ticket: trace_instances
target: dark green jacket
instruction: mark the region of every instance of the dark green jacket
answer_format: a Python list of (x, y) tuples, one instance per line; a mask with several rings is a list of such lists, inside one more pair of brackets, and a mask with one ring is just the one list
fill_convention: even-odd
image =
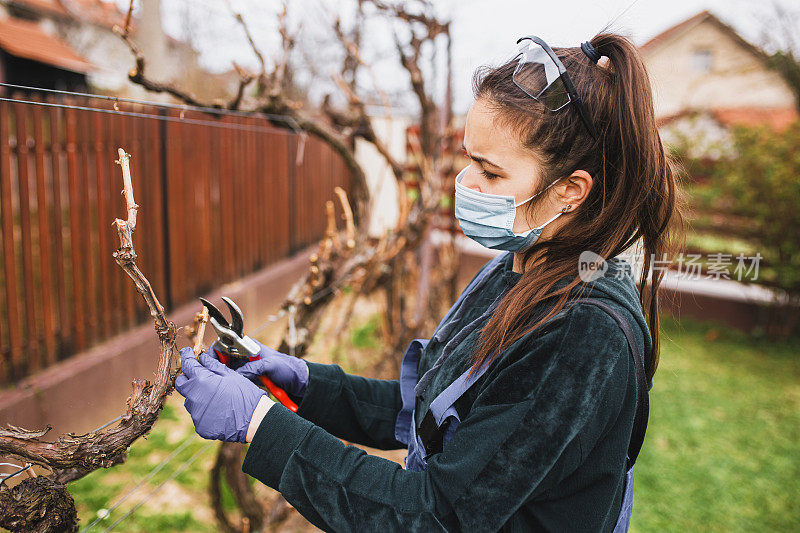
[[(611, 531), (621, 506), (625, 469), (625, 457), (633, 423), (635, 404), (635, 368), (624, 334), (610, 315), (593, 305), (577, 304), (562, 311), (545, 326), (521, 339), (500, 354), (487, 371), (455, 405), (462, 421), (444, 451), (430, 458), (425, 472), (407, 471), (398, 464), (343, 444), (338, 438), (382, 449), (403, 448), (394, 435), (396, 416), (402, 405), (398, 380), (374, 380), (346, 374), (339, 366), (309, 363), (309, 384), (296, 415), (278, 403), (269, 410), (257, 431), (244, 460), (243, 471), (279, 491), (308, 521), (328, 531)], [(628, 263), (613, 257), (604, 276), (587, 284), (583, 297), (602, 298), (630, 321), (642, 354), (651, 353), (651, 340)], [(467, 368), (480, 327), (462, 341), (445, 360), (416, 404), (418, 425), (434, 397)], [(454, 332), (486, 310), (495, 298), (521, 277), (511, 269), (514, 254), (508, 253), (500, 270), (488, 278), (480, 296), (461, 318)], [(447, 340), (431, 340), (420, 357), (419, 376), (434, 364)]]

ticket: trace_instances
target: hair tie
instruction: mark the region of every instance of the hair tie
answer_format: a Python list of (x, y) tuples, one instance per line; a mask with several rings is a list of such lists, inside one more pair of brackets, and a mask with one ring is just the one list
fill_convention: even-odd
[(597, 63), (601, 56), (590, 42), (586, 41), (586, 42), (581, 43), (580, 47), (585, 54), (593, 63)]

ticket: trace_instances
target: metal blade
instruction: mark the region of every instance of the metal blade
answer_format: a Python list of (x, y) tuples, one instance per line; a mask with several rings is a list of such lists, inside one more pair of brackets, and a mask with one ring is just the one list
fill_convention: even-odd
[(240, 309), (230, 298), (223, 296), (222, 299), (226, 304), (228, 306), (231, 313), (231, 323), (230, 328), (240, 336), (243, 336), (243, 315)]
[(199, 298), (202, 303), (208, 310), (210, 318), (213, 318), (220, 326), (229, 327), (229, 323), (220, 310), (215, 306), (205, 299), (201, 297)]

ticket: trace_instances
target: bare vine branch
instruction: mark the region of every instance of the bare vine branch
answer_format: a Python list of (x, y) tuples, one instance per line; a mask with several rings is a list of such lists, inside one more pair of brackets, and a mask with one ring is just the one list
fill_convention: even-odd
[[(122, 169), (127, 211), (127, 220), (116, 219), (114, 223), (120, 240), (120, 248), (113, 254), (117, 263), (133, 281), (148, 306), (161, 345), (155, 383), (144, 380), (134, 380), (132, 393), (118, 425), (82, 435), (66, 434), (51, 442), (39, 440), (50, 430), (50, 426), (40, 431), (30, 431), (10, 426), (0, 430), (0, 455), (14, 456), (48, 469), (51, 473), (23, 481), (11, 491), (0, 490), (0, 526), (16, 531), (73, 531), (77, 529), (75, 505), (64, 485), (100, 468), (107, 468), (125, 461), (128, 449), (134, 441), (149, 431), (157, 419), (166, 397), (172, 390), (175, 376), (170, 369), (175, 352), (176, 327), (167, 317), (149, 282), (135, 263), (136, 255), (133, 242), (138, 206), (135, 202), (129, 164), (130, 155), (120, 148), (117, 162)], [(64, 517), (73, 517), (65, 521)]]
[(193, 324), (187, 328), (188, 337), (192, 345), (195, 357), (199, 356), (203, 349), (203, 341), (205, 330), (209, 317), (208, 309), (204, 306), (202, 310), (196, 313), (194, 319)]

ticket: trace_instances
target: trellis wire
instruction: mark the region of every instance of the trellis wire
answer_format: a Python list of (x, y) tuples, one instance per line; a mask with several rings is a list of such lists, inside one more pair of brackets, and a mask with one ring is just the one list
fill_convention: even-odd
[(108, 528), (105, 531), (106, 533), (114, 529), (117, 525), (130, 516), (156, 494), (170, 481), (182, 473), (187, 468), (201, 455), (206, 452), (215, 441), (209, 441), (208, 443), (197, 451), (174, 471), (168, 478), (161, 483), (143, 499), (139, 502), (124, 515), (121, 517)]
[(181, 452), (193, 442), (196, 441), (196, 435), (190, 435), (183, 442), (155, 467), (131, 489), (116, 502), (106, 511), (105, 515), (99, 516), (84, 529), (82, 533), (90, 530), (99, 522), (109, 516), (111, 512), (125, 501), (145, 483), (151, 479), (159, 472)]
[(188, 110), (193, 110), (223, 115), (245, 116), (244, 117), (256, 116), (280, 120), (284, 121), (294, 129), (299, 129), (296, 120), (289, 115), (272, 114), (259, 111), (251, 111), (233, 110), (211, 107), (182, 104), (163, 103), (129, 98), (53, 89), (21, 85), (0, 82), (0, 87), (5, 87), (28, 90), (32, 90), (46, 93), (77, 96), (88, 98), (117, 102), (133, 103), (138, 104), (169, 109)]
[[(7, 475), (0, 479), (0, 488), (2, 488), (7, 480), (20, 474), (30, 469), (34, 465), (31, 463), (27, 463), (22, 467), (18, 467), (19, 469), (17, 471)], [(9, 464), (8, 462), (4, 464)], [(16, 466), (18, 465), (13, 465)]]
[(121, 415), (111, 420), (100, 426), (89, 432), (90, 433), (95, 433), (101, 430), (122, 419), (123, 415)]
[(286, 134), (286, 132), (280, 128), (274, 127), (267, 127), (251, 126), (236, 124), (221, 124), (207, 120), (174, 117), (129, 111), (118, 111), (111, 109), (102, 109), (83, 106), (78, 106), (46, 102), (0, 97), (0, 101), (47, 107), (79, 110), (105, 114), (118, 115), (142, 118), (146, 118), (168, 122), (183, 123), (226, 129), (267, 133)]
[[(261, 332), (269, 325), (287, 315), (287, 309), (282, 309), (275, 315), (269, 315), (266, 320), (259, 325), (250, 335), (252, 338)], [(324, 289), (313, 294), (309, 303), (313, 303), (330, 293), (340, 289), (336, 286), (332, 285)], [(295, 306), (290, 305), (290, 309)], [(290, 328), (292, 327), (290, 323)]]

